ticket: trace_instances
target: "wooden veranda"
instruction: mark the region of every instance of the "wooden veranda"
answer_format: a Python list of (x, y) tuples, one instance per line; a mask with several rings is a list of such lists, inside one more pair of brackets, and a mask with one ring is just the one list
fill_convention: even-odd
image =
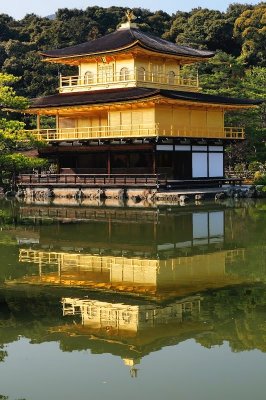
[(141, 175), (104, 174), (22, 174), (17, 177), (16, 183), (18, 187), (46, 187), (51, 188), (55, 187), (68, 188), (127, 188), (141, 188), (172, 189), (184, 188), (203, 187), (220, 187), (224, 184), (235, 185), (242, 185), (242, 178), (211, 178), (195, 179), (177, 180), (169, 179), (164, 175), (159, 174)]

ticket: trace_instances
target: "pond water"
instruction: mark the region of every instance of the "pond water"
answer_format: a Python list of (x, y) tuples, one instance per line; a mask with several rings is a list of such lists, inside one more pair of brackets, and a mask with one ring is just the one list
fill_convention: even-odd
[(127, 399), (233, 400), (265, 400), (266, 374), (266, 202), (252, 201), (215, 203), (207, 202), (196, 205), (157, 207), (124, 207), (69, 204), (27, 204), (14, 201), (1, 201), (0, 209), (0, 399), (48, 400)]

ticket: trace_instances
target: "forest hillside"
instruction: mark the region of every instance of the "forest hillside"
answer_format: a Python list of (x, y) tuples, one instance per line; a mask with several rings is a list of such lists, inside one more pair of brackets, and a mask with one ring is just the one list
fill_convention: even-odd
[[(188, 12), (176, 11), (172, 16), (160, 10), (154, 12), (140, 8), (133, 9), (140, 28), (170, 41), (216, 52), (216, 56), (207, 63), (203, 63), (194, 67), (198, 69), (201, 86), (204, 92), (229, 96), (265, 99), (266, 87), (266, 2), (255, 5), (233, 3), (225, 12), (203, 8), (195, 8)], [(40, 52), (44, 50), (66, 47), (97, 38), (113, 31), (125, 18), (126, 8), (120, 7), (105, 8), (94, 6), (84, 10), (60, 8), (53, 17), (40, 17), (34, 14), (29, 14), (19, 21), (5, 14), (0, 14), (0, 60), (1, 72), (21, 77), (15, 88), (18, 94), (30, 98), (53, 93), (57, 90), (59, 74), (69, 75), (78, 72), (67, 67), (42, 62)], [(229, 163), (258, 161), (265, 162), (266, 158), (266, 107), (265, 102), (259, 109), (246, 111), (234, 116), (227, 115), (227, 124), (246, 125), (246, 140), (236, 151), (232, 145), (227, 152)]]

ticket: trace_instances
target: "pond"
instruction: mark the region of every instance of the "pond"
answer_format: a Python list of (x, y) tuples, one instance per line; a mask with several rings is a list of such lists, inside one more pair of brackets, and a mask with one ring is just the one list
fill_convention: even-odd
[(0, 208), (0, 399), (19, 400), (74, 399), (78, 400), (107, 398), (111, 400), (135, 399), (228, 400), (265, 400), (266, 329), (266, 201), (206, 202), (197, 205), (153, 207), (126, 207), (82, 205), (72, 203), (58, 204), (26, 203), (1, 200)]

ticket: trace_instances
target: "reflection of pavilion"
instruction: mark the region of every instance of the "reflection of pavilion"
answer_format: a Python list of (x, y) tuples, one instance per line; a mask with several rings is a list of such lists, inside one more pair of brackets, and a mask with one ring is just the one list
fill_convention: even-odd
[(184, 317), (188, 315), (194, 315), (200, 313), (200, 296), (194, 296), (169, 304), (165, 307), (150, 304), (132, 305), (121, 303), (113, 303), (94, 300), (74, 298), (63, 298), (62, 302), (63, 306), (63, 316), (76, 315), (80, 315), (82, 325), (87, 328), (96, 329), (112, 330), (113, 333), (126, 332), (134, 334), (142, 330), (148, 329), (171, 323), (182, 322)]
[[(182, 334), (190, 335), (198, 324), (199, 318), (201, 297), (198, 295), (185, 298), (163, 306), (151, 303), (133, 304), (117, 303), (87, 299), (87, 298), (62, 298), (63, 314), (64, 317), (75, 316), (79, 318), (73, 323), (61, 328), (61, 333), (62, 331), (71, 336), (87, 336), (91, 341), (98, 340), (111, 344), (119, 350), (120, 349), (124, 364), (130, 368), (131, 377), (137, 377), (138, 370), (136, 367), (140, 362), (142, 357), (152, 351), (154, 346), (162, 339), (168, 341), (170, 336), (182, 337)], [(129, 353), (128, 357), (122, 356), (126, 348)]]
[(46, 237), (46, 226), (40, 228), (41, 246), (20, 249), (20, 262), (28, 262), (38, 266), (38, 272), (19, 280), (27, 283), (40, 285), (45, 284), (73, 287), (87, 287), (148, 295), (155, 295), (160, 298), (179, 295), (185, 295), (209, 288), (221, 287), (230, 284), (240, 282), (238, 276), (232, 276), (226, 269), (227, 262), (233, 258), (243, 256), (243, 252), (239, 250), (224, 250), (224, 211), (218, 210), (172, 214), (162, 213), (158, 218), (157, 223), (140, 223), (129, 226), (124, 223), (109, 223), (106, 231), (106, 222), (100, 221), (79, 226), (80, 232), (73, 232), (69, 241), (69, 227), (74, 229), (73, 225), (60, 227), (55, 236), (49, 229), (50, 237)]
[(237, 278), (226, 274), (226, 261), (236, 256), (241, 256), (240, 251), (221, 251), (213, 253), (188, 257), (179, 257), (159, 260), (134, 258), (63, 253), (58, 253), (21, 249), (20, 254), (20, 261), (38, 264), (38, 274), (25, 277), (24, 282), (35, 284), (52, 284), (71, 287), (89, 287), (147, 294), (162, 295), (166, 292), (170, 292), (174, 295), (182, 295), (212, 287), (218, 287), (237, 282)]
[[(85, 224), (58, 224), (52, 231), (50, 225), (43, 225), (39, 226), (40, 234), (40, 246), (44, 248), (74, 251), (78, 249), (91, 254), (106, 254), (150, 258), (166, 257), (176, 255), (187, 255), (191, 253), (198, 253), (198, 246), (208, 246), (208, 251), (220, 249), (224, 242), (224, 210), (218, 209), (193, 212), (189, 211), (145, 210), (93, 208), (91, 210), (79, 208), (79, 217), (83, 213), (89, 223)], [(61, 212), (62, 220), (64, 223), (63, 213), (68, 214), (69, 210), (63, 208)], [(80, 220), (73, 217), (72, 222)]]

